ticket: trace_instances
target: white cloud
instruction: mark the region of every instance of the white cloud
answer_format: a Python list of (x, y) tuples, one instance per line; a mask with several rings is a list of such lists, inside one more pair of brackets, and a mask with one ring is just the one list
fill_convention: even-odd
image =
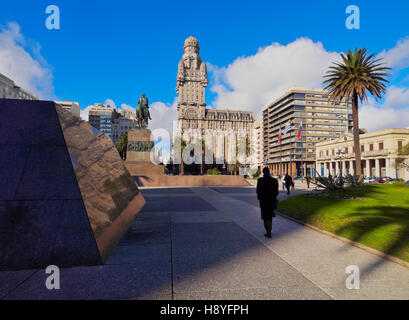
[(11, 22), (5, 27), (0, 27), (0, 72), (15, 81), (16, 84), (31, 93), (43, 99), (55, 99), (53, 81), (52, 70), (40, 53), (40, 46), (36, 43), (30, 47), (26, 43), (32, 43), (32, 41), (25, 39), (20, 31), (20, 27), (16, 22)]
[(395, 108), (385, 103), (381, 105), (377, 105), (373, 99), (369, 99), (368, 103), (360, 106), (359, 117), (360, 127), (366, 129), (370, 132), (378, 130), (386, 129), (391, 128), (407, 128), (409, 125), (409, 107), (407, 106), (404, 108)]
[(108, 106), (111, 107), (115, 108), (117, 107), (114, 101), (113, 100), (108, 98), (108, 99), (105, 100), (104, 105), (108, 107)]
[(309, 88), (321, 88), (324, 75), (331, 63), (339, 60), (339, 53), (326, 51), (321, 42), (314, 42), (307, 38), (301, 38), (285, 46), (275, 42), (269, 46), (259, 49), (255, 55), (237, 58), (230, 66), (220, 68), (208, 63), (209, 71), (214, 79), (210, 90), (218, 94), (212, 104), (217, 108), (240, 109), (253, 111), (258, 119), (261, 114), (261, 109), (268, 103), (281, 96), (293, 85), (302, 86)]
[(389, 107), (395, 108), (396, 107), (409, 107), (409, 88), (401, 88), (393, 86), (389, 87), (387, 92), (385, 102), (384, 104)]
[(155, 102), (150, 105), (150, 112), (152, 120), (149, 125), (149, 129), (153, 130), (162, 128), (168, 131), (170, 135), (172, 135), (173, 129), (173, 121), (176, 121), (178, 116), (177, 109), (177, 100), (176, 98), (172, 104), (160, 102)]
[(92, 106), (92, 105), (89, 106), (84, 109), (81, 109), (80, 111), (80, 115), (81, 119), (87, 121), (89, 120), (88, 116), (89, 110)]
[[(176, 98), (172, 104), (161, 102), (155, 102), (150, 105), (150, 114), (152, 119), (149, 123), (149, 129), (153, 131), (153, 130), (158, 129), (164, 129), (168, 131), (170, 135), (172, 135), (173, 125), (173, 121), (177, 121), (177, 100)], [(118, 113), (121, 110), (129, 110), (135, 113), (136, 108), (130, 105), (123, 103), (120, 107), (116, 106), (115, 102), (111, 99), (105, 99), (104, 105), (118, 108)], [(91, 105), (80, 111), (82, 120), (88, 121), (88, 113)]]
[(405, 128), (409, 127), (409, 88), (402, 88), (391, 86), (388, 90), (383, 103), (378, 103), (372, 98), (369, 99), (367, 104), (360, 105), (359, 117), (360, 125), (361, 128), (366, 128), (369, 132), (390, 128)]
[(136, 112), (136, 108), (131, 106), (127, 104), (121, 104), (121, 109), (124, 110), (128, 110), (135, 113)]
[(392, 48), (388, 50), (383, 50), (378, 56), (378, 58), (383, 58), (385, 63), (392, 68), (404, 69), (409, 67), (409, 36), (398, 41), (396, 45)]
[[(314, 42), (307, 38), (300, 38), (285, 46), (278, 43), (259, 49), (257, 53), (251, 56), (238, 58), (232, 63), (226, 67), (220, 67), (207, 63), (209, 72), (212, 78), (212, 85), (210, 90), (218, 94), (212, 103), (216, 108), (237, 109), (253, 111), (259, 120), (262, 108), (268, 103), (281, 96), (292, 86), (303, 86), (307, 88), (323, 88), (323, 77), (331, 64), (340, 59), (339, 53), (326, 51), (321, 42)], [(389, 128), (405, 128), (409, 126), (409, 88), (403, 88), (392, 86), (387, 89), (387, 93), (382, 103), (377, 103), (371, 97), (368, 104), (360, 105), (360, 127), (373, 131)], [(381, 52), (377, 57), (384, 58), (386, 63), (398, 72), (402, 69), (409, 67), (409, 36), (397, 42), (394, 48)]]

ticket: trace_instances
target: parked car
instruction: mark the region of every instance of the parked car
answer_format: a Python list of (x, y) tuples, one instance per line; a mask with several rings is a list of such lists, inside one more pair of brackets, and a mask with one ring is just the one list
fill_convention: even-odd
[(364, 179), (364, 183), (373, 183), (375, 179), (375, 177), (367, 177)]
[(405, 182), (404, 185), (405, 185), (409, 186), (409, 180)]

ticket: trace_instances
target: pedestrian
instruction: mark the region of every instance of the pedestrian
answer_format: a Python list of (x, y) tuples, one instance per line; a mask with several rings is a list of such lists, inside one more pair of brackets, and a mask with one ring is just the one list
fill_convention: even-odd
[(271, 238), (272, 223), (273, 217), (275, 217), (274, 211), (277, 207), (277, 197), (279, 193), (278, 189), (279, 185), (277, 179), (271, 177), (269, 169), (266, 166), (263, 170), (263, 177), (259, 178), (257, 182), (257, 186), (256, 190), (258, 199), (260, 203), (261, 217), (264, 222), (264, 226), (266, 231), (265, 237)]
[(295, 177), (296, 176), (292, 177), (292, 190), (296, 189), (295, 188)]
[(287, 190), (287, 195), (291, 194), (290, 193), (290, 189), (292, 185), (292, 177), (288, 175), (288, 174), (287, 172), (284, 178), (285, 183), (285, 187)]
[(281, 179), (282, 187), (283, 190), (285, 190), (285, 175), (283, 175)]
[(311, 178), (309, 175), (307, 175), (306, 180), (307, 184), (307, 188), (309, 189)]

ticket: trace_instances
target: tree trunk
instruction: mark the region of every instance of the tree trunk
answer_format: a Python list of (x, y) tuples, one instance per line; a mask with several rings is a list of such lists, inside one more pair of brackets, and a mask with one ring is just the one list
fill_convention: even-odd
[(355, 159), (356, 169), (355, 174), (358, 176), (362, 176), (361, 165), (361, 151), (360, 140), (359, 129), (358, 108), (358, 96), (355, 91), (352, 98), (353, 125), (354, 143), (355, 155)]

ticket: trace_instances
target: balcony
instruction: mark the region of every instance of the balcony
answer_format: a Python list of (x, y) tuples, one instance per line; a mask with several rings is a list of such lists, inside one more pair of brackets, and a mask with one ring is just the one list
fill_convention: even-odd
[(382, 149), (384, 150), (379, 150), (365, 151), (361, 153), (361, 156), (364, 157), (368, 157), (385, 156), (389, 154), (389, 153), (387, 149)]

